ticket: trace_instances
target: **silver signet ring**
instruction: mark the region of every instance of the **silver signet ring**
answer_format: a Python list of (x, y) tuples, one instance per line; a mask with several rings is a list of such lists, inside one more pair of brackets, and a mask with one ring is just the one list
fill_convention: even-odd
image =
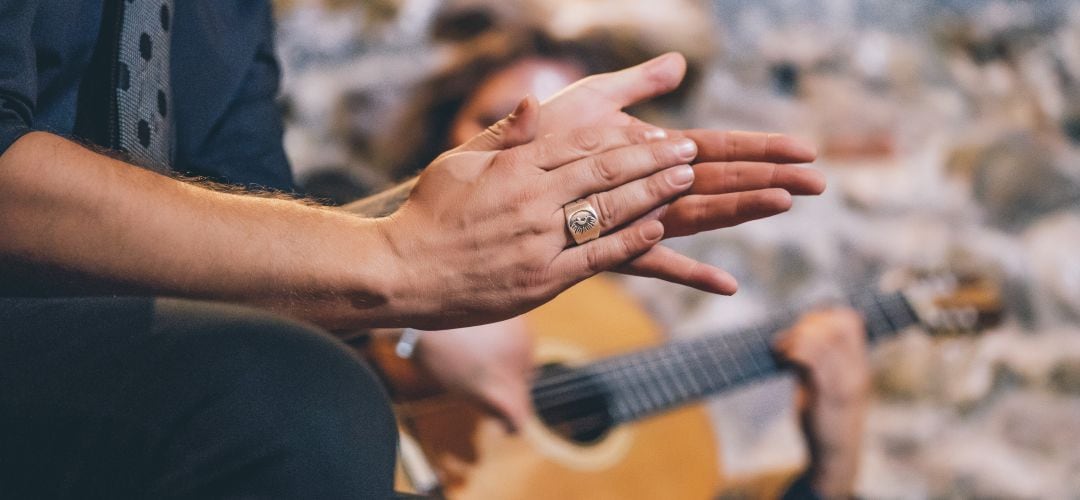
[(563, 207), (568, 229), (576, 244), (580, 245), (589, 241), (596, 239), (600, 236), (600, 225), (596, 210), (588, 201), (581, 199), (567, 204)]

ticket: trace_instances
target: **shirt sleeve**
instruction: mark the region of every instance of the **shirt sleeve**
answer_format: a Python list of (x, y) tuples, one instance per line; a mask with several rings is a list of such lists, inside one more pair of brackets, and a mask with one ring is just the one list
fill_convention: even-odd
[(37, 2), (22, 0), (0, 0), (0, 156), (17, 140), (31, 130), (37, 92), (37, 81), (35, 55), (31, 33)]

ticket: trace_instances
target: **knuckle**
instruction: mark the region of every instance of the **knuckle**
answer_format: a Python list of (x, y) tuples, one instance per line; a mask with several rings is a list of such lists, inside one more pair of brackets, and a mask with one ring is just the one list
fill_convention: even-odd
[(611, 193), (599, 193), (588, 196), (587, 200), (596, 211), (601, 229), (607, 229), (613, 226), (618, 219), (619, 215), (619, 211), (618, 204), (613, 201)]
[(699, 201), (687, 206), (687, 222), (693, 227), (697, 228), (705, 225), (711, 215), (706, 204)]
[(595, 274), (605, 270), (605, 247), (601, 244), (593, 244), (588, 246), (585, 255), (585, 267), (591, 274)]
[(653, 176), (648, 179), (643, 188), (645, 197), (651, 201), (658, 201), (666, 198), (671, 194), (670, 192), (672, 187), (671, 184), (663, 174), (659, 174)]
[[(624, 259), (628, 258), (636, 253), (640, 244), (641, 238), (636, 236), (629, 236), (630, 233), (624, 233), (624, 235), (619, 238), (621, 253), (620, 257)], [(636, 230), (633, 234), (637, 234)]]
[(601, 131), (593, 128), (585, 128), (574, 131), (571, 135), (571, 145), (582, 152), (592, 152), (599, 149), (603, 145), (604, 139)]
[(540, 236), (548, 233), (551, 229), (551, 222), (550, 218), (543, 217), (530, 211), (529, 213), (524, 216), (523, 222), (523, 226), (527, 234), (531, 236)]
[(603, 156), (595, 156), (589, 158), (590, 168), (597, 180), (605, 185), (610, 185), (615, 183), (619, 177), (617, 168), (613, 162), (609, 161)]
[(674, 160), (677, 156), (674, 150), (673, 142), (666, 142), (665, 143), (653, 144), (648, 149), (651, 155), (651, 159), (654, 165), (658, 167), (668, 166), (674, 163)]
[(510, 196), (508, 198), (511, 205), (509, 208), (519, 212), (531, 215), (533, 213), (532, 208), (534, 203), (540, 195), (536, 189), (519, 189)]
[(666, 133), (661, 129), (649, 126), (634, 126), (624, 128), (624, 135), (623, 139), (628, 144), (642, 144), (654, 142), (666, 138)]

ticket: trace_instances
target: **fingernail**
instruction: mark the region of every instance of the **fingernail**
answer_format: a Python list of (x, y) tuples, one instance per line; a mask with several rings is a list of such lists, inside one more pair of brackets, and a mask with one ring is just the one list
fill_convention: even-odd
[(690, 185), (693, 182), (695, 174), (693, 168), (688, 165), (684, 165), (670, 168), (666, 174), (669, 181), (673, 186), (682, 187)]
[(663, 234), (663, 225), (658, 221), (651, 221), (642, 225), (641, 232), (642, 236), (649, 241), (659, 240)]
[(692, 140), (684, 138), (675, 143), (675, 150), (679, 157), (688, 161), (693, 159), (697, 153), (697, 146)]
[(529, 105), (529, 95), (526, 95), (519, 103), (512, 113), (511, 112), (510, 118), (516, 118), (520, 116), (527, 109)]
[(662, 129), (649, 129), (644, 132), (644, 136), (646, 140), (650, 142), (665, 139), (669, 136), (666, 131)]

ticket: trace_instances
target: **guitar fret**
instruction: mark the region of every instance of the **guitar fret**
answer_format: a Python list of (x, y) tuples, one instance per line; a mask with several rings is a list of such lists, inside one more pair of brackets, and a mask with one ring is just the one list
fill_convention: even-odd
[(657, 390), (660, 396), (660, 403), (657, 409), (664, 407), (677, 400), (678, 396), (670, 378), (668, 370), (666, 369), (668, 364), (667, 360), (668, 350), (666, 345), (656, 352), (657, 354), (649, 363), (650, 370), (654, 375), (651, 382)]
[(752, 374), (757, 374), (762, 372), (762, 367), (760, 363), (758, 358), (759, 356), (757, 350), (750, 344), (751, 340), (749, 338), (744, 340), (744, 346), (747, 351), (750, 362), (752, 369)]
[(620, 397), (620, 393), (613, 393), (611, 400), (612, 407), (609, 410), (614, 421), (619, 422), (627, 421), (630, 412), (627, 406), (626, 398)]
[(897, 331), (896, 325), (889, 316), (888, 312), (884, 308), (876, 294), (871, 296), (875, 309), (885, 321), (889, 326), (890, 331)]
[(665, 397), (664, 403), (661, 408), (669, 407), (680, 401), (685, 400), (688, 395), (675, 367), (676, 359), (673, 351), (672, 346), (668, 345), (661, 349), (657, 361), (656, 369), (662, 375), (657, 380), (661, 384)]
[(731, 352), (735, 367), (738, 370), (737, 381), (741, 381), (748, 377), (749, 373), (744, 368), (743, 360), (746, 356), (742, 353), (737, 352), (736, 347), (742, 345), (740, 335), (735, 334), (733, 335), (726, 336), (728, 341), (727, 344)]
[(689, 342), (681, 344), (681, 349), (683, 354), (682, 359), (683, 363), (686, 368), (686, 378), (688, 383), (691, 387), (691, 394), (696, 397), (704, 394), (707, 384), (698, 378), (697, 371), (703, 371), (695, 351)]
[(665, 407), (676, 398), (673, 390), (666, 381), (663, 367), (664, 363), (659, 358), (649, 361), (646, 365), (647, 370), (654, 376), (642, 381), (643, 384), (654, 389), (657, 395), (657, 403), (653, 411)]
[(887, 299), (889, 308), (893, 310), (895, 319), (897, 317), (897, 322), (905, 327), (918, 323), (918, 319), (913, 315), (905, 297), (902, 293), (896, 292)]
[(660, 381), (662, 376), (651, 360), (639, 365), (640, 370), (637, 377), (637, 383), (645, 389), (645, 393), (649, 395), (649, 400), (652, 404), (648, 409), (650, 413), (663, 407), (666, 400), (665, 389)]
[(736, 355), (735, 355), (731, 346), (731, 340), (727, 337), (736, 335), (730, 334), (719, 337), (723, 342), (726, 348), (725, 350), (731, 360), (731, 365), (737, 372), (734, 378), (737, 382), (744, 377), (744, 373)]
[(703, 347), (701, 340), (689, 345), (690, 350), (696, 361), (693, 365), (702, 373), (705, 384), (699, 395), (704, 395), (715, 389), (720, 387), (720, 380), (713, 377), (712, 370), (708, 369), (712, 366), (713, 362)]
[(859, 294), (853, 302), (856, 307), (863, 315), (865, 319), (865, 324), (870, 339), (874, 340), (886, 334), (890, 328), (883, 325), (883, 321), (880, 315), (880, 310), (874, 305), (869, 303), (872, 298), (869, 294)]
[(610, 359), (598, 362), (593, 365), (592, 373), (599, 379), (600, 383), (606, 390), (609, 396), (608, 400), (610, 405), (609, 410), (611, 417), (618, 422), (623, 422), (628, 417), (630, 412), (629, 407), (630, 403), (619, 384), (611, 380), (609, 374), (617, 370), (615, 365)]
[(708, 339), (714, 341), (703, 345), (702, 352), (709, 358), (710, 362), (711, 371), (719, 372), (722, 384), (717, 386), (717, 389), (730, 385), (731, 381), (718, 354), (712, 346), (716, 343), (716, 337)]
[(679, 396), (679, 400), (684, 400), (688, 399), (695, 394), (695, 391), (691, 388), (692, 384), (688, 375), (693, 375), (690, 371), (680, 373), (679, 368), (687, 365), (686, 360), (681, 351), (677, 345), (672, 345), (671, 354), (667, 367)]
[(750, 367), (750, 378), (755, 377), (763, 373), (763, 367), (760, 363), (759, 354), (759, 347), (762, 342), (759, 338), (763, 335), (755, 329), (752, 334), (742, 339), (741, 342), (746, 353), (746, 358), (748, 358)]
[(626, 419), (631, 419), (635, 416), (646, 412), (649, 405), (644, 396), (636, 390), (633, 385), (628, 385), (624, 383), (629, 377), (632, 370), (629, 363), (618, 363), (615, 369), (608, 373), (616, 375), (616, 380), (611, 380), (611, 386), (620, 388), (618, 392), (626, 402), (628, 408)]
[(742, 350), (743, 354), (739, 356), (739, 365), (743, 370), (743, 380), (754, 378), (758, 373), (758, 368), (754, 363), (754, 352), (749, 343), (752, 337), (757, 336), (756, 329), (751, 329), (749, 335), (745, 335), (735, 336), (732, 340)]

